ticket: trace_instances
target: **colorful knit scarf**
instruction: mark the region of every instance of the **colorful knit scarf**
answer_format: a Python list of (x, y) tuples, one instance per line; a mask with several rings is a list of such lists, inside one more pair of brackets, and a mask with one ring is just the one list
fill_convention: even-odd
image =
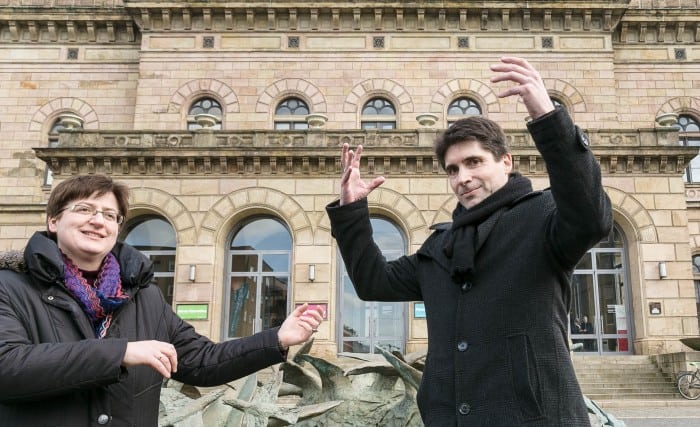
[(122, 292), (120, 273), (120, 267), (114, 255), (110, 253), (105, 257), (93, 287), (88, 283), (78, 268), (66, 255), (62, 254), (65, 265), (64, 274), (66, 287), (74, 296), (90, 319), (95, 330), (96, 338), (104, 338), (111, 322), (113, 312), (128, 300), (129, 296)]

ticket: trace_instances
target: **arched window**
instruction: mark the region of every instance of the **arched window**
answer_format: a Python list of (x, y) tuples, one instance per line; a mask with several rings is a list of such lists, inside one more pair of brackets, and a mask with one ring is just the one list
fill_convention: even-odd
[[(692, 116), (685, 114), (681, 114), (678, 118), (678, 123), (674, 126), (679, 129), (679, 141), (681, 145), (690, 146), (700, 146), (700, 123)], [(700, 156), (695, 156), (690, 162), (684, 173), (684, 181), (688, 183), (696, 183), (700, 182)]]
[(196, 130), (205, 127), (213, 129), (221, 129), (221, 124), (223, 116), (222, 109), (220, 103), (214, 99), (209, 97), (196, 100), (191, 106), (188, 112), (187, 123), (187, 130)]
[(396, 110), (393, 104), (389, 100), (379, 97), (368, 100), (363, 107), (360, 120), (362, 129), (396, 129)]
[(478, 103), (469, 97), (460, 97), (451, 102), (447, 110), (447, 117), (448, 127), (452, 125), (456, 121), (462, 118), (474, 115), (482, 115), (482, 110)]
[(292, 241), (289, 231), (278, 219), (270, 217), (257, 217), (245, 223), (235, 231), (230, 245), (228, 261), (228, 285), (225, 290), (225, 318), (227, 323), (224, 328), (224, 339), (248, 336), (265, 329), (281, 325), (289, 310), (290, 273), (291, 267)]
[(572, 310), (570, 314), (571, 337), (574, 351), (602, 354), (621, 353), (632, 353), (633, 335), (631, 329), (633, 323), (631, 305), (631, 291), (629, 286), (627, 257), (623, 236), (616, 224), (610, 234), (582, 257), (575, 269), (572, 279)]
[(173, 291), (175, 272), (176, 236), (172, 225), (161, 217), (139, 217), (134, 221), (129, 223), (124, 232), (124, 242), (139, 250), (153, 262), (155, 273), (155, 282), (162, 292), (167, 302), (172, 305), (173, 301)]
[[(376, 353), (375, 345), (390, 351), (396, 350), (403, 353), (405, 349), (405, 337), (406, 323), (405, 319), (406, 303), (390, 302), (369, 302), (360, 300), (356, 293), (342, 261), (342, 257), (338, 254), (338, 271), (340, 276), (338, 293), (341, 300), (339, 304), (341, 312), (337, 335), (342, 337), (339, 343), (340, 347), (339, 351), (347, 353)], [(389, 260), (395, 259), (405, 254), (407, 245), (403, 234), (397, 226), (386, 218), (375, 216), (370, 219), (373, 232), (373, 238), (385, 257)]]
[(275, 111), (274, 126), (276, 130), (303, 130), (308, 129), (308, 125), (306, 121), (306, 116), (310, 114), (309, 106), (302, 100), (296, 97), (292, 97), (286, 99), (279, 103)]

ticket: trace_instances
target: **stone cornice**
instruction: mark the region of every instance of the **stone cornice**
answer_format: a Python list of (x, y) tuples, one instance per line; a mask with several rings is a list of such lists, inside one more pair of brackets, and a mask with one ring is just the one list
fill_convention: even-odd
[(74, 43), (79, 42), (97, 42), (134, 44), (140, 42), (140, 36), (132, 18), (123, 7), (116, 8), (60, 7), (0, 7), (0, 42), (43, 42), (47, 43), (60, 42)]
[[(432, 142), (437, 132), (433, 130), (403, 131), (324, 131), (286, 132), (267, 131), (235, 132), (109, 132), (89, 131), (61, 133), (58, 146), (51, 148), (35, 148), (38, 157), (46, 162), (56, 175), (70, 175), (80, 173), (101, 173), (119, 175), (179, 176), (184, 175), (207, 176), (211, 175), (260, 176), (312, 176), (337, 175), (340, 171), (339, 148), (345, 141), (354, 146), (360, 144), (366, 147), (363, 168), (370, 174), (409, 176), (442, 175), (442, 171), (433, 155)], [(697, 147), (678, 146), (677, 132), (664, 129), (588, 131), (593, 149), (605, 174), (680, 174), (697, 152)], [(528, 175), (546, 174), (545, 165), (529, 134), (524, 131), (507, 131), (516, 170)]]
[(644, 43), (648, 44), (663, 43), (694, 43), (700, 41), (700, 8), (692, 9), (660, 9), (633, 9), (627, 10), (619, 23), (614, 41), (621, 44), (630, 43)]

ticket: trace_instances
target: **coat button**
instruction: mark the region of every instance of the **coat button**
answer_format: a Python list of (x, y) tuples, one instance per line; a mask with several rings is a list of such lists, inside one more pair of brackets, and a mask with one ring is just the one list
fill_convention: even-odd
[(468, 281), (461, 285), (461, 290), (464, 292), (466, 292), (472, 289), (472, 283)]
[(47, 298), (49, 301), (53, 301), (54, 299), (54, 297), (53, 296), (48, 296)]
[(107, 424), (110, 420), (110, 418), (109, 416), (105, 414), (100, 414), (102, 415), (99, 415), (97, 420), (98, 424), (103, 425)]
[(457, 347), (458, 351), (462, 352), (466, 351), (468, 347), (468, 343), (466, 341), (462, 341), (458, 343)]
[(469, 414), (471, 410), (470, 405), (466, 403), (462, 403), (459, 407), (459, 413), (462, 415), (467, 415)]

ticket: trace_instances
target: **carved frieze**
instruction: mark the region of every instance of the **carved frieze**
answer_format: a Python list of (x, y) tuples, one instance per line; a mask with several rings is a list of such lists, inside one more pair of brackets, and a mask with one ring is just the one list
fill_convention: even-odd
[[(360, 144), (367, 147), (362, 166), (369, 174), (438, 175), (442, 173), (433, 154), (432, 142), (436, 132), (428, 133), (422, 130), (390, 131), (365, 130), (284, 132), (280, 131), (223, 131), (164, 133), (147, 131), (141, 132), (106, 132), (85, 130), (79, 131), (61, 131), (57, 146), (34, 149), (38, 158), (44, 160), (55, 174), (96, 173), (153, 175), (204, 174), (269, 175), (300, 174), (335, 175), (340, 171), (339, 148), (345, 142), (354, 147)], [(632, 131), (612, 130), (589, 130), (591, 147), (600, 163), (603, 174), (680, 174), (697, 152), (697, 147), (679, 146), (676, 131), (657, 128)], [(546, 167), (529, 134), (523, 131), (505, 131), (513, 156), (514, 170), (531, 175), (546, 174)]]

